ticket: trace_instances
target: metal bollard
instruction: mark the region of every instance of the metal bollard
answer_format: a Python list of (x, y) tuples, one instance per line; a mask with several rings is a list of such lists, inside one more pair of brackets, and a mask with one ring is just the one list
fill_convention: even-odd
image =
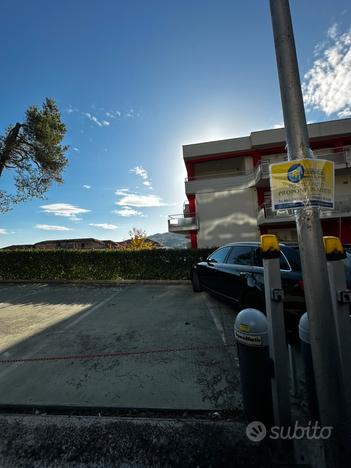
[(280, 249), (277, 236), (271, 234), (261, 235), (261, 244), (260, 249), (263, 260), (264, 274), (265, 304), (266, 302), (267, 319), (270, 357), (273, 364), (272, 375), (272, 395), (274, 419), (275, 425), (281, 427), (287, 427), (291, 425), (291, 415), (289, 385), (289, 360), (284, 319), (284, 309), (283, 305), (284, 293), (282, 287), (280, 265)]
[(343, 411), (341, 417), (338, 422), (338, 426), (337, 430), (341, 436), (343, 447), (346, 454), (345, 459), (349, 460), (351, 456), (351, 378), (350, 367), (351, 345), (350, 307), (351, 301), (351, 290), (347, 288), (346, 274), (344, 260), (346, 257), (342, 243), (338, 237), (330, 236), (324, 236), (323, 239), (327, 260), (327, 266), (329, 279), (329, 283), (332, 299), (334, 321), (335, 321), (338, 350), (339, 359), (335, 358), (335, 364), (340, 366), (339, 370), (341, 382), (340, 394), (339, 398), (343, 401), (342, 407)]
[(314, 375), (314, 371), (312, 357), (312, 353), (310, 341), (310, 332), (309, 321), (307, 312), (301, 316), (299, 323), (299, 336), (301, 343), (301, 350), (303, 359), (304, 367), (304, 372), (306, 384), (306, 391), (308, 404), (312, 420), (315, 421), (319, 421), (320, 419), (318, 405), (318, 401), (316, 391), (316, 387)]
[(239, 359), (241, 387), (245, 412), (249, 421), (261, 421), (268, 427), (272, 426), (273, 418), (271, 382), (271, 367), (269, 355), (268, 334), (268, 329), (266, 316), (260, 311), (256, 309), (249, 308), (241, 311), (236, 317), (234, 329), (234, 334), (236, 339)]

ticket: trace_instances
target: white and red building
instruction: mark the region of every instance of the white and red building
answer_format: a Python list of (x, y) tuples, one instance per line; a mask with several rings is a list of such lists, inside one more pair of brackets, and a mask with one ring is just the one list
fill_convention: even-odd
[[(183, 146), (183, 156), (187, 172), (185, 190), (188, 201), (184, 205), (184, 211), (181, 215), (169, 215), (169, 231), (186, 235), (192, 248), (218, 246), (228, 242), (258, 240), (260, 233), (276, 233), (282, 241), (296, 241), (296, 231), (294, 217), (291, 211), (285, 210), (274, 212), (271, 208), (271, 197), (269, 183), (269, 164), (287, 160), (285, 130), (283, 128), (255, 132), (245, 137), (187, 145)], [(334, 161), (335, 169), (335, 209), (331, 211), (321, 211), (322, 226), (325, 235), (335, 235), (340, 237), (344, 243), (351, 244), (351, 118), (308, 125), (311, 147), (316, 157)]]

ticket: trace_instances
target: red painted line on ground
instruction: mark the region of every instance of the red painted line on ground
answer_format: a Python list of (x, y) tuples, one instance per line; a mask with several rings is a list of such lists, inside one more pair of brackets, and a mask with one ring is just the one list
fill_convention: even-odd
[(134, 351), (121, 352), (101, 353), (82, 355), (53, 356), (47, 356), (28, 358), (24, 358), (10, 359), (0, 360), (0, 364), (5, 364), (33, 362), (51, 361), (74, 360), (84, 360), (102, 358), (117, 357), (134, 356), (150, 354), (165, 353), (191, 351), (204, 350), (223, 349), (236, 346), (233, 344), (231, 345), (210, 346), (202, 347), (196, 347), (174, 348), (158, 349), (154, 350)]

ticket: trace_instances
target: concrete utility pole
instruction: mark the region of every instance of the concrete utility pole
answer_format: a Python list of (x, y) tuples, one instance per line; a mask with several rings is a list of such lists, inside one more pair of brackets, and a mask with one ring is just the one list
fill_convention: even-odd
[[(295, 211), (296, 224), (301, 258), (306, 303), (310, 326), (310, 335), (321, 423), (324, 426), (334, 426), (334, 437), (328, 444), (328, 457), (332, 466), (341, 466), (338, 461), (342, 444), (343, 406), (341, 370), (338, 358), (338, 348), (336, 336), (336, 330), (332, 310), (332, 301), (330, 291), (325, 251), (323, 247), (321, 223), (319, 217), (319, 209), (307, 206)], [(289, 160), (313, 157), (310, 148), (295, 46), (289, 4), (289, 0), (270, 0), (270, 4), (281, 96), (287, 142)]]

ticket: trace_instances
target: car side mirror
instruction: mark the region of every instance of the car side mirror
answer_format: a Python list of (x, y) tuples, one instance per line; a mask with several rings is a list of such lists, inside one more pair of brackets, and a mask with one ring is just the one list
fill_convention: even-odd
[(206, 262), (209, 264), (217, 263), (217, 261), (216, 260), (209, 257), (210, 258), (207, 258)]

